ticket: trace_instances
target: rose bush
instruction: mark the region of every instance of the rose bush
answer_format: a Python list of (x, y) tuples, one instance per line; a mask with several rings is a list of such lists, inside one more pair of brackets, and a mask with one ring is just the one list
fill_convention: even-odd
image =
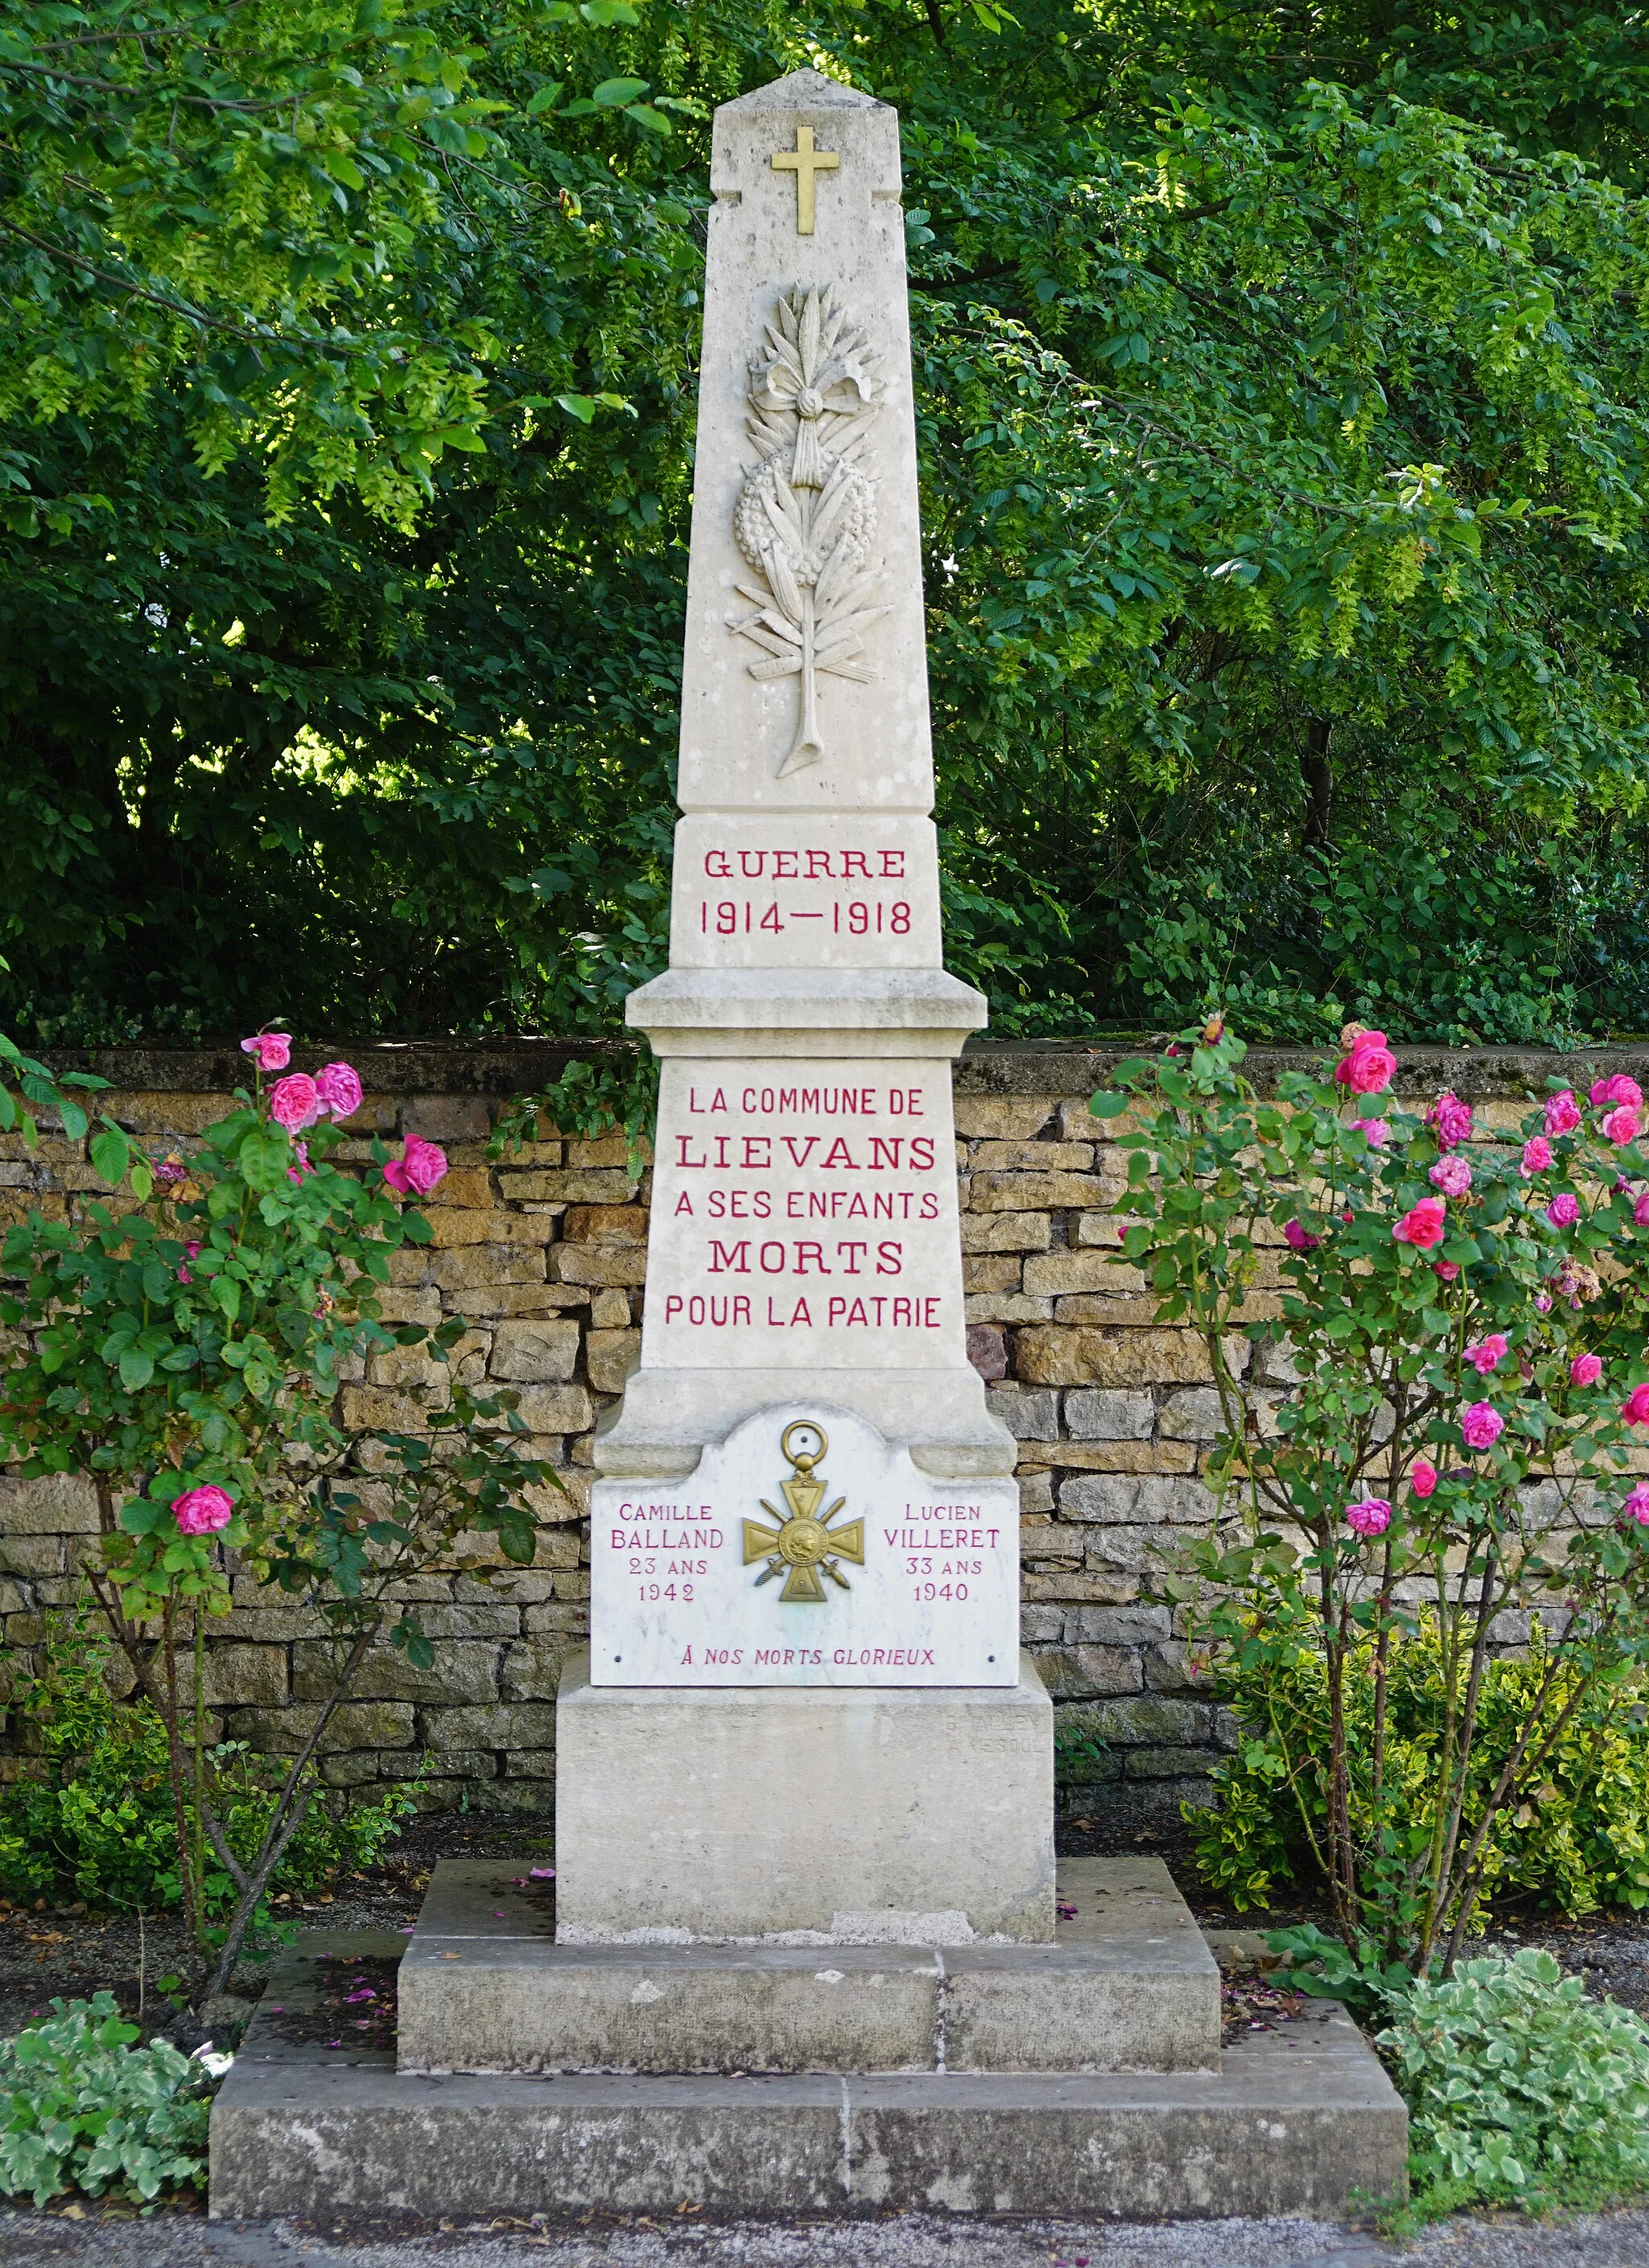
[[(453, 1561), (484, 1573), (483, 1536), (517, 1565), (534, 1556), (534, 1490), (556, 1484), (548, 1467), (520, 1454), (511, 1436), (526, 1432), (509, 1391), (484, 1399), (450, 1373), (449, 1353), (464, 1324), (389, 1326), (378, 1301), (396, 1248), (429, 1241), (430, 1225), (405, 1194), (428, 1194), (446, 1169), (439, 1150), (408, 1137), (416, 1174), (375, 1140), (352, 1167), (334, 1161), (361, 1086), (349, 1064), (283, 1075), (266, 1094), (261, 1075), (289, 1062), (288, 1036), (266, 1032), (244, 1043), (258, 1073), (189, 1160), (161, 1160), (149, 1203), (80, 1200), (66, 1221), (33, 1215), (6, 1234), (2, 1260), (11, 1284), (0, 1312), (13, 1337), (0, 1387), (0, 1444), (22, 1476), (80, 1471), (95, 1485), (100, 1531), (85, 1571), (98, 1608), (166, 1727), (187, 1917), (204, 1948), (201, 1891), (208, 1846), (237, 1887), (237, 1903), (215, 1942), (214, 1990), (226, 1979), (315, 1786), (312, 1762), (369, 1648), (382, 1638), (425, 1668), (433, 1655), (408, 1594), (409, 1579)], [(248, 1863), (232, 1846), (215, 1799), (202, 1694), (206, 1623), (230, 1610), (235, 1572), (276, 1585), (321, 1616), (336, 1638), (334, 1679), (280, 1785), (261, 1845)], [(395, 1348), (416, 1350), (442, 1391), (415, 1430), (345, 1431), (340, 1402), (346, 1369)]]
[[(1275, 1101), (1259, 1101), (1240, 1076), (1243, 1043), (1215, 1023), (1172, 1057), (1126, 1064), (1093, 1113), (1132, 1119), (1120, 1264), (1142, 1271), (1158, 1300), (1158, 1319), (1202, 1335), (1224, 1418), (1208, 1476), (1217, 1516), (1173, 1578), (1202, 1652), (1233, 1668), (1248, 1699), (1307, 1655), (1321, 1661), (1327, 1704), (1321, 1740), (1284, 1743), (1279, 1767), (1329, 1886), (1341, 1935), (1377, 1965), (1449, 1966), (1482, 1900), (1497, 1817), (1531, 1799), (1576, 1715), (1633, 1701), (1649, 1646), (1649, 1490), (1631, 1471), (1637, 1425), (1649, 1426), (1648, 1154), (1617, 1123), (1642, 1100), (1630, 1079), (1598, 1080), (1584, 1107), (1567, 1086), (1534, 1105), (1515, 1136), (1486, 1138), (1453, 1093), (1417, 1115), (1367, 1081), (1395, 1070), (1380, 1036), (1348, 1030), (1338, 1065), (1279, 1079)], [(1402, 1650), (1417, 1643), (1424, 1616), (1439, 1660), (1440, 1722), (1422, 1776), (1388, 1777), (1388, 1704)], [(1488, 1778), (1474, 1771), (1487, 1665), (1533, 1614), (1544, 1640), (1520, 1723)], [(1351, 1802), (1345, 1683), (1370, 1679), (1370, 1786)], [(1234, 1358), (1244, 1336), (1285, 1345), (1269, 1372)], [(1372, 1144), (1364, 1116), (1373, 1096), (1385, 1133)]]

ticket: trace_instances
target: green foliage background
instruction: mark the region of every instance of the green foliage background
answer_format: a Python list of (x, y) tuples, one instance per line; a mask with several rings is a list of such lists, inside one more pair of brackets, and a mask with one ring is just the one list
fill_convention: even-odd
[(0, 1020), (33, 1042), (239, 1031), (277, 1011), (301, 1030), (610, 1029), (624, 991), (663, 961), (710, 110), (739, 92), (808, 63), (899, 105), (904, 137), (931, 661), (951, 960), (989, 989), (998, 1029), (1159, 1025), (1218, 997), (1255, 1036), (1315, 1035), (1355, 1012), (1400, 1037), (1533, 1038), (1645, 1024), (1644, 364), (1649, 287), (1649, 62), (1631, 10), (1557, 0), (1539, 15), (1387, 0), (1233, 11), (1215, 0), (826, 0), (679, 5), (673, 0), (170, 2), (144, 43), (108, 37), (116, 0), (14, 6), (0, 28), (0, 507), (11, 534), (0, 574)]

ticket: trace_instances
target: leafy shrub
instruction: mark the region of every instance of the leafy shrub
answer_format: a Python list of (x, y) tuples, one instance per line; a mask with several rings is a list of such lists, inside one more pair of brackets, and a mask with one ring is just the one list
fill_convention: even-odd
[(121, 2018), (111, 1993), (100, 1992), (90, 2001), (53, 1999), (54, 2016), (0, 2042), (0, 2194), (31, 2196), (38, 2206), (75, 2187), (96, 2197), (110, 2191), (148, 2202), (166, 2184), (204, 2184), (212, 2080), (201, 2064), (163, 2040), (136, 2049), (138, 2029)]
[(1377, 2039), (1411, 2109), (1411, 2176), (1422, 2211), (1428, 2198), (1447, 2207), (1475, 2203), (1597, 2202), (1649, 2185), (1649, 2024), (1614, 2002), (1590, 2000), (1578, 1977), (1565, 1977), (1550, 1955), (1528, 1948), (1513, 1958), (1463, 1962), (1447, 1982), (1417, 1981), (1397, 2004), (1395, 2021)]
[[(1390, 1092), (1396, 1063), (1382, 1033), (1348, 1024), (1341, 1060), (1278, 1076), (1274, 1099), (1257, 1096), (1239, 1071), (1247, 1049), (1216, 1014), (1159, 1057), (1125, 1064), (1090, 1108), (1101, 1120), (1130, 1118), (1119, 1263), (1155, 1293), (1154, 1320), (1200, 1336), (1221, 1409), (1221, 1435), (1204, 1471), (1215, 1516), (1179, 1553), (1167, 1587), (1189, 1606), (1190, 1633), (1253, 1701), (1239, 1834), (1262, 1846), (1251, 1879), (1279, 1860), (1255, 1776), (1284, 1786), (1328, 1889), (1336, 1931), (1359, 1967), (1449, 1970), (1489, 1889), (1509, 1874), (1507, 1830), (1528, 1831), (1586, 1764), (1649, 1669), (1649, 1484), (1631, 1470), (1636, 1427), (1649, 1426), (1649, 1145), (1641, 1086), (1623, 1072), (1550, 1086), (1517, 1127), (1483, 1127), (1454, 1094), (1410, 1111)], [(1528, 1870), (1585, 1898), (1607, 1877), (1641, 1895), (1640, 1807), (1608, 1852), (1549, 1837)], [(1505, 1616), (1538, 1618), (1546, 1638), (1523, 1673), (1498, 1666)], [(1617, 1750), (1633, 1805), (1640, 1805), (1641, 1775)]]
[[(18, 1683), (12, 1712), (37, 1733), (47, 1764), (43, 1777), (22, 1779), (0, 1793), (0, 1891), (14, 1899), (61, 1895), (68, 1889), (94, 1905), (153, 1912), (182, 1902), (175, 1815), (165, 1728), (149, 1703), (118, 1704), (105, 1682), (110, 1643), (59, 1618), (51, 1624), (40, 1674)], [(317, 1793), (283, 1851), (270, 1889), (301, 1896), (320, 1887), (332, 1869), (371, 1865), (416, 1807), (410, 1793), (396, 1787), (379, 1799), (334, 1808)], [(267, 1770), (243, 1742), (224, 1742), (205, 1751), (206, 1765), (230, 1845), (245, 1863), (258, 1851), (278, 1800)], [(202, 1884), (202, 1911), (216, 1919), (233, 1906), (237, 1886), (209, 1851)]]
[[(1592, 1695), (1565, 1724), (1526, 1798), (1495, 1813), (1483, 1845), (1479, 1899), (1511, 1889), (1534, 1893), (1574, 1916), (1610, 1905), (1649, 1905), (1649, 1730), (1625, 1681)], [(1200, 1874), (1240, 1911), (1270, 1904), (1278, 1886), (1320, 1874), (1329, 1797), (1330, 1705), (1325, 1659), (1317, 1648), (1302, 1646), (1289, 1660), (1263, 1667), (1234, 1653), (1221, 1675), (1221, 1690), (1236, 1709), (1242, 1734), (1238, 1753), (1212, 1773), (1218, 1800), (1212, 1808), (1186, 1807)], [(1424, 1616), (1416, 1637), (1389, 1653), (1384, 1757), (1385, 1786), (1418, 1810), (1443, 1732), (1445, 1691), (1435, 1617)], [(1472, 1834), (1547, 1675), (1550, 1658), (1537, 1627), (1529, 1653), (1486, 1661), (1461, 1818)], [(1375, 1646), (1370, 1640), (1350, 1653), (1343, 1712), (1352, 1830), (1361, 1840), (1373, 1835)], [(1561, 1675), (1549, 1698), (1560, 1713), (1571, 1695)]]

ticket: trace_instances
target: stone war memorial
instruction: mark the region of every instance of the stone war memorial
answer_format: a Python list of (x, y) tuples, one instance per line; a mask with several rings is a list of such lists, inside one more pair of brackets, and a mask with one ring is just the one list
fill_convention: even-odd
[(986, 1007), (942, 965), (897, 114), (806, 70), (726, 105), (715, 122), (669, 968), (628, 1002), (662, 1070), (640, 1359), (594, 1443), (589, 1651), (569, 1659), (556, 1702), (556, 1874), (506, 1862), (442, 1860), (413, 1939), (313, 1936), (278, 1969), (265, 2005), (314, 2005), (317, 1955), (400, 1960), (398, 2051), (332, 2056), (259, 2016), (213, 2113), (214, 2213), (674, 2212), (686, 2202), (714, 2215), (907, 2210), (1126, 2215), (1338, 2211), (1402, 2186), (1406, 2118), (1371, 2051), (1338, 2007), (1222, 2049), (1218, 1970), (1159, 1859), (1054, 1859), (1054, 1707), (1020, 1638), (1020, 1498), (1014, 1448), (967, 1352), (951, 1065)]

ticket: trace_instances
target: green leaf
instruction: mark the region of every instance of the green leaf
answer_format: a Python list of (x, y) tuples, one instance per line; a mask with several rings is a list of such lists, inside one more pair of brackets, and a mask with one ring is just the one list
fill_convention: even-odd
[(1130, 1106), (1132, 1098), (1128, 1095), (1102, 1092), (1092, 1096), (1088, 1108), (1091, 1115), (1103, 1120), (1115, 1119), (1124, 1114)]
[(591, 99), (599, 108), (619, 108), (629, 106), (648, 91), (648, 83), (643, 80), (620, 77), (601, 81), (593, 91)]
[(113, 1186), (119, 1186), (125, 1179), (130, 1158), (129, 1145), (124, 1134), (118, 1130), (106, 1126), (92, 1137), (90, 1146), (91, 1160), (94, 1169), (102, 1180)]

